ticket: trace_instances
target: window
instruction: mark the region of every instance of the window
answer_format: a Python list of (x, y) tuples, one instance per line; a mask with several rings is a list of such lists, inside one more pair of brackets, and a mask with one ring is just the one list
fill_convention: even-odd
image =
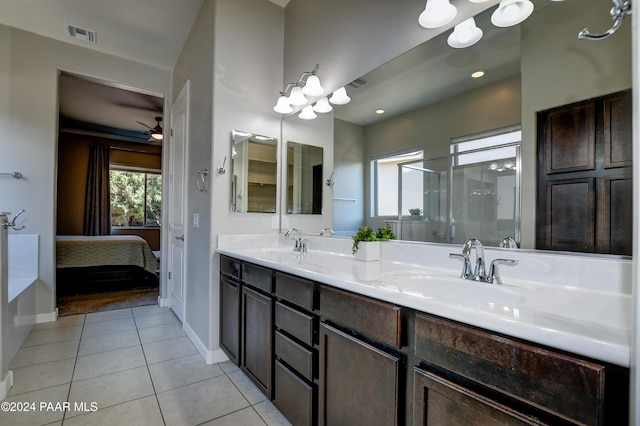
[(520, 241), (519, 217), (520, 207), (520, 181), (519, 174), (521, 131), (518, 127), (490, 132), (452, 141), (451, 150), (452, 177), (451, 190), (451, 224), (451, 243), (460, 243), (468, 238), (477, 237), (486, 245), (497, 246), (502, 238), (508, 236)]
[[(402, 215), (410, 215), (409, 208), (423, 206), (423, 182), (420, 174), (415, 172), (414, 167), (422, 168), (423, 150), (412, 150), (404, 152), (375, 157), (371, 163), (373, 190), (373, 216), (398, 216), (399, 195), (402, 199)], [(403, 182), (412, 183), (403, 185), (402, 193), (399, 194), (399, 169), (403, 175)]]
[(111, 227), (159, 227), (161, 223), (161, 211), (162, 177), (160, 173), (110, 169)]

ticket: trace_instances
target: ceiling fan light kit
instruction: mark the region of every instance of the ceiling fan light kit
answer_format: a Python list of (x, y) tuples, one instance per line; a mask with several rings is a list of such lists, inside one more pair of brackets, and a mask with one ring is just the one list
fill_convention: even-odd
[(163, 119), (159, 116), (158, 115), (155, 119), (157, 123), (155, 127), (152, 128), (152, 127), (140, 121), (136, 121), (140, 124), (148, 128), (150, 136), (155, 140), (163, 140), (163, 130), (160, 124), (160, 123)]

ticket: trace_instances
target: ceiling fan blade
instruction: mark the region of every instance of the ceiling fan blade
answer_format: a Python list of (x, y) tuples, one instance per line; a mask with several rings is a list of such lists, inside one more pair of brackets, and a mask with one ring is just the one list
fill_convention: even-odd
[(153, 130), (153, 128), (142, 122), (138, 121), (135, 121), (138, 123), (151, 130)]

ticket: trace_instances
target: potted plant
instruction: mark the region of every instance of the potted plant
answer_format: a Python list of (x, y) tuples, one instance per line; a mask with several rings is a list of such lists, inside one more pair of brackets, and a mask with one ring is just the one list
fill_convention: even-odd
[(378, 239), (372, 228), (365, 226), (358, 229), (357, 233), (352, 237), (354, 242), (353, 243), (352, 252), (356, 260), (371, 261), (380, 259), (380, 248)]
[(423, 212), (422, 209), (418, 208), (412, 208), (408, 210), (412, 218), (414, 218), (422, 215)]
[(359, 229), (355, 236), (353, 236), (354, 244), (353, 242), (352, 252), (357, 260), (371, 261), (380, 259), (380, 241), (396, 239), (396, 236), (388, 226), (381, 227), (374, 233), (372, 228), (365, 226)]

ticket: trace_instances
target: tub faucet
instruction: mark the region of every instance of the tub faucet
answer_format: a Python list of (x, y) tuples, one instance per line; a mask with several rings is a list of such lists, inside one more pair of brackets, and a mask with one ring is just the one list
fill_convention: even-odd
[(17, 231), (21, 230), (25, 228), (25, 226), (17, 227), (16, 223), (16, 219), (26, 211), (22, 209), (14, 216), (13, 220), (10, 221), (6, 218), (2, 224), (0, 224), (4, 229), (12, 228), (12, 229)]

